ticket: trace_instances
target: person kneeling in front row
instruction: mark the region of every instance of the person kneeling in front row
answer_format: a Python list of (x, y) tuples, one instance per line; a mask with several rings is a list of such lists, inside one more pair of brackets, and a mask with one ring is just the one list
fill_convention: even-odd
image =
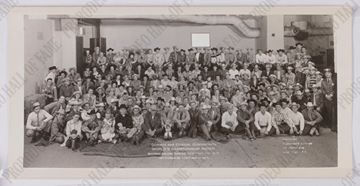
[(236, 133), (238, 132), (237, 127), (239, 126), (238, 124), (237, 115), (235, 111), (234, 112), (234, 107), (232, 104), (228, 103), (226, 107), (227, 107), (227, 111), (223, 113), (221, 123), (221, 132), (225, 134), (228, 139), (230, 138), (230, 134), (232, 133)]
[(313, 106), (312, 102), (308, 102), (306, 106), (308, 107), (304, 110), (303, 110), (302, 114), (304, 118), (305, 123), (303, 135), (308, 135), (312, 136), (314, 135), (318, 136), (319, 134), (319, 125), (321, 121), (322, 123), (323, 118), (320, 113), (316, 110), (314, 108), (314, 104)]
[(51, 123), (50, 123), (53, 118), (49, 113), (44, 110), (40, 108), (40, 103), (36, 101), (33, 105), (33, 112), (30, 113), (27, 119), (26, 128), (26, 136), (31, 137), (32, 137), (31, 142), (32, 143), (38, 142), (34, 145), (45, 145), (47, 144), (50, 137), (49, 134), (51, 126)]
[(263, 137), (266, 135), (268, 135), (272, 127), (272, 123), (271, 114), (265, 110), (267, 110), (267, 108), (265, 104), (260, 104), (260, 111), (256, 112), (255, 117), (254, 125), (252, 128), (252, 133), (255, 138), (258, 136)]
[(304, 118), (301, 112), (298, 112), (298, 110), (300, 107), (300, 105), (298, 103), (294, 102), (292, 103), (291, 104), (291, 108), (292, 112), (289, 116), (290, 120), (291, 120), (293, 125), (291, 131), (293, 131), (294, 135), (303, 135), (304, 125), (305, 123)]

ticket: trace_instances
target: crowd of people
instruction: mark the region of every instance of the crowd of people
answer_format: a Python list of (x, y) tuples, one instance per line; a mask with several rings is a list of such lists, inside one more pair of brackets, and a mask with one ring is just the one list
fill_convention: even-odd
[(74, 150), (78, 149), (81, 140), (92, 146), (101, 143), (132, 143), (137, 146), (144, 138), (162, 138), (168, 140), (185, 137), (202, 137), (206, 140), (212, 140), (215, 132), (222, 134), (229, 140), (234, 135), (243, 135), (244, 140), (254, 140), (260, 137), (283, 135), (307, 135), (316, 136), (320, 135), (319, 125), (329, 127), (333, 132), (337, 131), (336, 112), (336, 81), (332, 75), (332, 68), (318, 69), (303, 45), (298, 43), (287, 50), (282, 49), (252, 52), (253, 50), (236, 50), (232, 47), (178, 49), (177, 47), (148, 49), (123, 49), (117, 52), (110, 48), (103, 54), (97, 46), (92, 54), (87, 50), (84, 59), (84, 70), (70, 69), (59, 69), (55, 66), (49, 67), (49, 72), (44, 81), (40, 94), (44, 94), (46, 105), (40, 105), (39, 101), (32, 104), (33, 111), (27, 116), (26, 133), (36, 145), (47, 145), (51, 143), (58, 143)]

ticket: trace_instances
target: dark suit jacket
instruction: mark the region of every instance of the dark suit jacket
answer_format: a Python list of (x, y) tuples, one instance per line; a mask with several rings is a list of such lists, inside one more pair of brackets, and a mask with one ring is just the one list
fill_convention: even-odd
[(144, 131), (148, 131), (149, 129), (153, 130), (156, 129), (156, 133), (160, 132), (162, 128), (161, 121), (161, 114), (156, 112), (153, 118), (151, 112), (147, 112), (144, 117), (144, 125), (143, 123), (142, 127)]
[(115, 121), (116, 123), (115, 127), (116, 131), (118, 131), (118, 127), (117, 125), (118, 123), (122, 123), (123, 126), (127, 128), (133, 128), (133, 125), (132, 118), (129, 114), (125, 114), (125, 116), (122, 116), (120, 113), (117, 117), (116, 115)]
[(273, 73), (273, 72), (271, 69), (269, 73), (266, 72), (266, 70), (263, 70), (261, 74), (261, 78), (263, 76), (269, 77), (271, 73), (272, 75)]

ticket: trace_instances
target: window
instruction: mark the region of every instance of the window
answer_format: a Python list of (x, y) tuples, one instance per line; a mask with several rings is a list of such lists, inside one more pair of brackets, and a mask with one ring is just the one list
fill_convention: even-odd
[(210, 47), (210, 34), (208, 33), (192, 33), (191, 35), (192, 47)]

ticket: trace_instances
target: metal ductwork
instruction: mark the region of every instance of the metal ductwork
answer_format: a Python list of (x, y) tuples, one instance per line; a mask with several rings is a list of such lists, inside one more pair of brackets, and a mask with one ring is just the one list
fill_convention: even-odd
[[(253, 24), (250, 26), (244, 21), (242, 17), (231, 15), (192, 15), (170, 16), (163, 15), (159, 16), (133, 15), (130, 16), (122, 16), (110, 18), (95, 18), (101, 20), (128, 20), (132, 21), (139, 20), (145, 20), (160, 21), (165, 23), (167, 22), (171, 23), (176, 22), (184, 22), (196, 24), (211, 25), (224, 25), (231, 26), (235, 32), (239, 34), (249, 38), (253, 38), (260, 37), (260, 29), (255, 27), (253, 23), (255, 23), (258, 21), (254, 18), (245, 18), (249, 22)], [(79, 19), (75, 16), (57, 15), (55, 16), (48, 16), (48, 19), (53, 19), (57, 18), (58, 19), (75, 18)]]
[(198, 15), (190, 16), (172, 16), (174, 17), (168, 16), (149, 16), (137, 15), (139, 16), (120, 17), (120, 19), (135, 19), (152, 20), (157, 21), (155, 20), (160, 20), (164, 22), (185, 22), (198, 24), (211, 25), (225, 25), (232, 26), (235, 30), (237, 32), (240, 34), (244, 35), (246, 37), (253, 38), (260, 37), (260, 30), (261, 29), (248, 26), (240, 17), (236, 16), (219, 15), (197, 16)]
[(299, 31), (303, 31), (308, 33), (310, 37), (311, 36), (320, 36), (333, 35), (333, 32), (331, 28), (324, 28), (320, 27), (316, 28), (309, 28), (305, 30), (300, 30), (299, 28), (295, 27), (285, 27), (284, 34), (285, 37), (294, 37)]

